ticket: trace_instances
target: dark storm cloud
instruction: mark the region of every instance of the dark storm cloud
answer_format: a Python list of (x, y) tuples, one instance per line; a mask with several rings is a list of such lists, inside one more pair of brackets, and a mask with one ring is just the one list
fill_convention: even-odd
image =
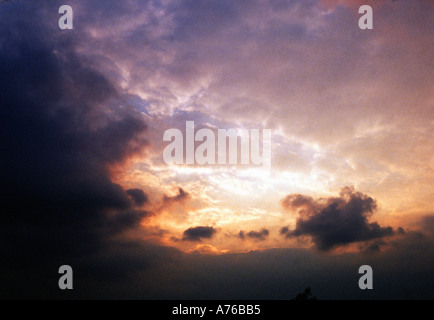
[[(371, 248), (373, 252), (334, 254), (318, 254), (309, 249), (274, 249), (217, 255), (186, 254), (164, 248), (150, 247), (146, 248), (146, 260), (142, 255), (134, 256), (144, 250), (140, 246), (122, 245), (117, 250), (124, 252), (131, 264), (131, 268), (137, 272), (137, 277), (125, 278), (124, 282), (114, 281), (112, 276), (119, 275), (112, 270), (125, 270), (125, 265), (119, 263), (115, 255), (107, 257), (103, 262), (97, 260), (101, 267), (101, 272), (94, 275), (88, 280), (95, 292), (91, 297), (158, 299), (248, 299), (270, 299), (289, 300), (310, 285), (319, 300), (330, 299), (432, 299), (434, 295), (432, 290), (434, 283), (432, 272), (434, 261), (432, 256), (433, 238), (417, 233), (409, 233), (403, 237), (392, 240), (388, 243), (389, 247), (380, 254), (375, 254), (376, 247)], [(374, 269), (374, 290), (360, 290), (358, 286), (358, 268), (366, 263)], [(94, 282), (104, 276), (101, 283), (105, 290), (100, 290)], [(158, 272), (151, 270), (152, 263)]]
[[(60, 44), (55, 41), (56, 35), (52, 33), (48, 36), (37, 7), (23, 8), (26, 19), (0, 19), (0, 89), (0, 133), (1, 139), (0, 174), (2, 178), (2, 193), (4, 200), (1, 215), (0, 249), (3, 268), (13, 267), (16, 272), (45, 266), (47, 272), (65, 263), (73, 263), (81, 256), (100, 251), (120, 232), (136, 227), (148, 213), (134, 207), (145, 203), (146, 195), (140, 190), (125, 190), (111, 180), (109, 168), (142, 151), (147, 144), (144, 136), (146, 125), (138, 114), (129, 110), (119, 89), (92, 67), (92, 63), (77, 56), (73, 49), (73, 40), (65, 36)], [(11, 16), (24, 17), (15, 11)]]
[(186, 241), (190, 241), (197, 242), (202, 240), (203, 238), (208, 239), (212, 238), (216, 231), (213, 227), (203, 226), (199, 226), (197, 227), (193, 227), (188, 229), (184, 231), (183, 236), (183, 240)]
[(287, 234), (289, 232), (289, 228), (287, 227), (282, 227), (279, 232), (281, 235)]
[(148, 198), (146, 194), (140, 189), (129, 189), (125, 191), (133, 200), (137, 206), (141, 206), (144, 204), (148, 201)]
[(385, 237), (393, 235), (395, 231), (390, 227), (382, 227), (376, 222), (369, 222), (368, 220), (376, 208), (376, 204), (375, 200), (368, 196), (356, 191), (352, 188), (347, 187), (342, 189), (339, 197), (333, 197), (325, 199), (314, 200), (313, 198), (300, 195), (288, 195), (282, 202), (285, 208), (297, 210), (299, 215), (296, 224), (296, 228), (291, 231), (287, 228), (281, 229), (281, 234), (285, 234), (287, 238), (302, 236), (311, 236), (316, 247), (320, 250), (329, 250), (337, 246), (345, 245), (351, 243), (371, 240)]
[(246, 237), (262, 241), (266, 239), (269, 235), (269, 230), (268, 230), (264, 228), (259, 231), (252, 231), (245, 233), (244, 231), (240, 231), (239, 233), (239, 237), (242, 239), (245, 239)]

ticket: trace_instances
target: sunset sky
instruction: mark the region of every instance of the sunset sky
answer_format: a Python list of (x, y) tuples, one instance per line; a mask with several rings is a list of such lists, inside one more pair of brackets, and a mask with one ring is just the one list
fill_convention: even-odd
[[(2, 297), (63, 297), (57, 286), (57, 270), (62, 263), (73, 266), (76, 284), (72, 297), (87, 298), (206, 299), (290, 299), (309, 285), (320, 299), (383, 299), (434, 298), (433, 268), (434, 200), (434, 2), (426, 0), (412, 1), (267, 0), (39, 1), (11, 0), (0, 3), (1, 161), (2, 191), (6, 204), (2, 210), (0, 279)], [(175, 127), (185, 133), (186, 121), (194, 121), (196, 129), (271, 129), (271, 167), (256, 165), (166, 164), (163, 159), (164, 131)], [(357, 287), (359, 265), (371, 264), (375, 275), (374, 291), (366, 293)], [(367, 3), (374, 9), (374, 30), (360, 30), (358, 8)], [(65, 3), (73, 8), (73, 30), (60, 30), (58, 8)]]

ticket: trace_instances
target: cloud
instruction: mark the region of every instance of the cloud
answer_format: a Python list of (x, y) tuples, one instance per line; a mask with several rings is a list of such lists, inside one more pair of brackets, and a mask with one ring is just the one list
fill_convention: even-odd
[(181, 188), (178, 189), (178, 194), (175, 196), (166, 196), (165, 194), (163, 201), (165, 205), (170, 205), (173, 203), (179, 202), (183, 202), (191, 196)]
[(140, 189), (129, 189), (125, 191), (133, 200), (137, 206), (141, 206), (147, 202), (148, 200), (148, 198), (144, 191)]
[(188, 229), (184, 231), (183, 236), (183, 240), (186, 241), (191, 241), (195, 242), (203, 240), (201, 239), (203, 238), (208, 239), (212, 238), (216, 231), (213, 227), (203, 226), (199, 226), (197, 227), (193, 227)]
[(139, 208), (148, 199), (141, 189), (126, 190), (112, 180), (110, 168), (120, 164), (133, 156), (140, 155), (148, 145), (146, 134), (147, 127), (142, 116), (129, 105), (128, 98), (119, 87), (95, 68), (92, 61), (76, 54), (74, 48), (74, 39), (64, 35), (59, 45), (56, 33), (49, 32), (39, 9), (32, 5), (16, 8), (5, 4), (5, 11), (20, 10), (20, 14), (8, 12), (17, 19), (0, 20), (0, 38), (7, 41), (7, 46), (0, 44), (0, 71), (4, 76), (0, 78), (2, 93), (0, 100), (0, 135), (2, 139), (0, 162), (0, 172), (2, 179), (3, 209), (1, 213), (0, 239), (1, 269), (7, 274), (14, 274), (9, 283), (23, 279), (39, 288), (42, 281), (30, 274), (40, 272), (45, 280), (50, 277), (47, 271), (66, 263), (77, 263), (84, 256), (93, 255), (108, 251), (112, 242), (124, 232), (138, 227), (142, 219), (150, 213)]
[(295, 209), (310, 210), (314, 210), (315, 202), (312, 197), (307, 196), (299, 194), (292, 194), (294, 195), (289, 195), (282, 199), (282, 206), (287, 209)]
[(279, 232), (282, 236), (283, 235), (286, 234), (290, 231), (288, 227), (282, 227)]
[[(101, 263), (101, 272), (105, 273), (104, 282), (95, 283), (96, 275), (84, 279), (77, 277), (81, 288), (93, 288), (91, 297), (158, 299), (239, 299), (266, 299), (289, 300), (309, 285), (319, 299), (432, 299), (434, 295), (432, 289), (434, 282), (432, 275), (433, 262), (432, 251), (434, 243), (432, 238), (415, 234), (409, 234), (404, 237), (390, 241), (388, 249), (378, 254), (365, 253), (319, 254), (309, 249), (286, 248), (214, 255), (209, 252), (205, 255), (196, 253), (187, 254), (164, 248), (147, 248), (144, 253), (140, 246), (120, 246), (118, 250), (126, 254), (138, 276), (127, 278), (121, 282), (112, 279), (113, 269), (126, 267), (118, 261), (120, 255), (113, 255)], [(368, 264), (374, 269), (374, 290), (367, 292), (359, 289), (357, 282), (360, 275), (356, 272), (362, 264)], [(102, 290), (96, 284), (102, 284), (106, 290)], [(203, 246), (199, 243), (198, 250)]]
[(244, 231), (240, 231), (239, 233), (239, 237), (242, 239), (245, 239), (246, 237), (261, 241), (265, 240), (269, 235), (269, 230), (268, 230), (264, 228), (259, 231), (252, 231), (245, 233)]
[(368, 196), (354, 190), (354, 188), (346, 187), (341, 190), (339, 197), (324, 198), (316, 200), (312, 198), (301, 195), (289, 195), (282, 200), (282, 203), (285, 208), (298, 211), (298, 216), (295, 229), (290, 231), (287, 227), (281, 228), (281, 234), (285, 234), (287, 238), (305, 236), (311, 236), (316, 247), (320, 250), (326, 251), (336, 247), (356, 242), (360, 242), (387, 237), (394, 234), (392, 227), (382, 227), (376, 222), (368, 222), (370, 217), (376, 209), (376, 204), (375, 200)]
[[(178, 188), (178, 194), (177, 194), (173, 196), (164, 195), (163, 198), (154, 211), (156, 212), (154, 213), (159, 213), (175, 208), (176, 206), (180, 206), (184, 208), (186, 203), (190, 198), (191, 200), (191, 195), (183, 189), (182, 188)], [(179, 213), (178, 211), (178, 217), (184, 216)]]
[[(418, 172), (431, 184), (429, 169), (431, 120), (432, 78), (430, 53), (432, 41), (432, 3), (428, 1), (398, 1), (395, 10), (376, 11), (375, 33), (360, 32), (351, 10), (320, 11), (316, 8), (317, 1), (249, 1), (249, 5), (228, 1), (184, 2), (104, 1), (72, 1), (77, 25), (73, 32), (61, 32), (57, 27), (59, 0), (46, 5), (25, 1), (3, 4), (0, 13), (0, 117), (2, 194), (4, 198), (0, 229), (0, 297), (65, 297), (56, 287), (58, 266), (69, 262), (77, 272), (75, 296), (117, 298), (271, 298), (288, 299), (309, 284), (321, 298), (367, 297), (353, 282), (357, 266), (366, 262), (357, 255), (318, 255), (308, 250), (286, 249), (208, 257), (187, 255), (175, 249), (151, 245), (147, 242), (123, 239), (123, 232), (132, 230), (151, 213), (142, 209), (153, 196), (152, 190), (126, 189), (114, 182), (110, 169), (141, 153), (149, 142), (161, 144), (160, 131), (149, 132), (142, 113), (168, 116), (160, 118), (163, 129), (173, 120), (170, 116), (182, 109), (215, 125), (224, 119), (234, 119), (237, 124), (281, 128), (285, 137), (294, 137), (294, 142), (281, 145), (280, 152), (296, 151), (293, 158), (285, 158), (281, 167), (288, 167), (288, 159), (307, 172), (328, 154), (323, 147), (333, 145), (337, 153), (330, 159), (337, 182), (348, 173), (359, 174), (363, 163), (369, 173), (388, 164), (398, 171), (410, 160)], [(296, 230), (282, 229), (284, 235), (295, 233), (312, 236), (316, 244), (327, 248), (374, 237), (367, 250), (377, 252), (385, 246), (381, 239), (391, 230), (367, 221), (373, 204), (362, 196), (353, 196), (361, 202), (352, 209), (348, 197), (315, 200), (302, 194), (283, 202), (286, 208), (297, 211), (301, 218)], [(387, 243), (392, 249), (370, 260), (380, 280), (373, 295), (381, 298), (432, 297), (432, 238), (406, 231), (402, 238)], [(187, 201), (189, 194), (180, 188), (177, 195), (162, 198), (166, 208)], [(210, 226), (208, 233), (189, 228), (185, 235), (197, 241), (210, 238), (217, 232)], [(389, 131), (380, 130), (369, 136), (369, 129), (377, 118), (392, 125)], [(344, 219), (344, 208), (350, 213), (360, 223), (350, 223)], [(319, 149), (303, 151), (312, 142), (319, 143)], [(343, 173), (341, 163), (357, 169)], [(424, 188), (425, 200), (433, 198), (428, 188)], [(426, 220), (427, 230), (433, 231), (431, 218)], [(370, 175), (367, 180), (379, 181), (379, 175)], [(347, 235), (350, 227), (355, 227), (356, 235)], [(324, 233), (317, 227), (326, 223)]]

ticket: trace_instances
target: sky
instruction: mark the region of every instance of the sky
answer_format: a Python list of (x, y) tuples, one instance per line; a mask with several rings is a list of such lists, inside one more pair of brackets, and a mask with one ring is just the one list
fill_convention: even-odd
[[(1, 170), (4, 207), (1, 211), (0, 274), (1, 298), (216, 299), (291, 299), (309, 285), (318, 299), (433, 299), (434, 197), (434, 90), (434, 2), (428, 1), (250, 0), (73, 1), (39, 1), (13, 0), (0, 2), (0, 100)], [(217, 135), (219, 129), (271, 130), (271, 165), (243, 164), (173, 164), (164, 162), (163, 152), (170, 143), (162, 138), (168, 129), (178, 129), (186, 139), (186, 121), (194, 121), (195, 129), (209, 129)], [(59, 291), (57, 269), (66, 263), (74, 269), (74, 291)], [(374, 270), (374, 290), (358, 289), (358, 267), (367, 264)], [(373, 7), (374, 29), (360, 30), (358, 8), (365, 3)], [(73, 30), (59, 29), (59, 6), (66, 4), (73, 8)]]

